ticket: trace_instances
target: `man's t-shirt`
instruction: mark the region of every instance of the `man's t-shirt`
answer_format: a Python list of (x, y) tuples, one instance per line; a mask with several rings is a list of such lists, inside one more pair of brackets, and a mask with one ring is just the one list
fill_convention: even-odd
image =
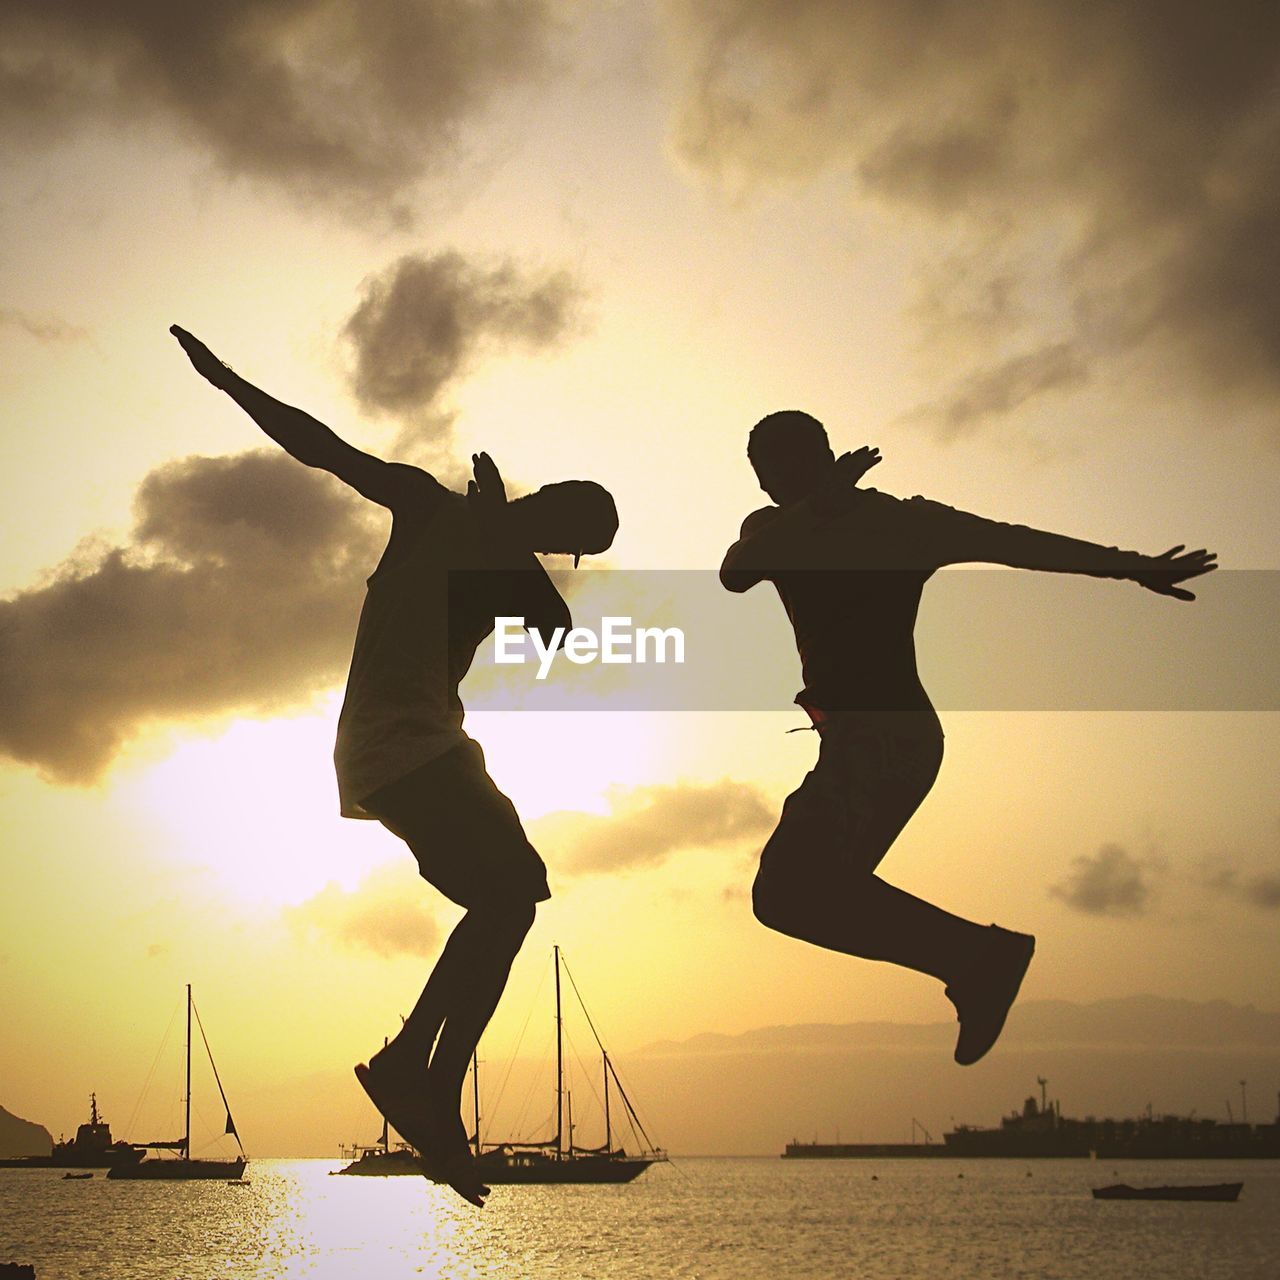
[(342, 816), (369, 819), (360, 802), (378, 790), (467, 740), (462, 728), (464, 709), (457, 690), (479, 645), (494, 627), (497, 576), (466, 571), (497, 568), (493, 550), (480, 531), (466, 498), (439, 485), (423, 472), (420, 511), (406, 514), (376, 572), (370, 577), (356, 635), (343, 707), (339, 718), (334, 755)]
[[(913, 632), (924, 585), (938, 568), (951, 563), (980, 562), (1117, 577), (1141, 559), (1134, 553), (979, 517), (918, 496), (905, 501), (870, 488), (851, 491), (846, 509), (820, 526), (818, 554), (806, 556), (804, 564), (778, 564), (764, 575), (773, 582), (794, 628), (805, 687), (795, 698), (800, 705), (829, 713), (852, 710), (903, 711), (926, 709), (931, 705), (918, 676)], [(749, 517), (743, 533), (768, 526), (775, 507)]]

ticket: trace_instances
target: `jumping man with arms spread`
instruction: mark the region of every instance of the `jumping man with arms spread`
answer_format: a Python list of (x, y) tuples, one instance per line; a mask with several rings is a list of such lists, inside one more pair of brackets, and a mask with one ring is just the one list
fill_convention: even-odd
[(880, 458), (870, 447), (835, 458), (822, 423), (800, 411), (784, 411), (762, 418), (749, 436), (748, 455), (761, 487), (775, 504), (749, 514), (720, 571), (725, 588), (741, 593), (762, 580), (773, 583), (793, 625), (806, 686), (797, 697), (820, 735), (819, 761), (785, 803), (777, 828), (765, 846), (753, 888), (753, 906), (759, 921), (787, 935), (846, 954), (895, 963), (942, 980), (960, 1021), (955, 1061), (971, 1065), (993, 1047), (1035, 950), (1032, 936), (965, 920), (894, 887), (874, 874), (881, 860), (933, 785), (943, 757), (943, 731), (917, 673), (913, 632), (922, 589), (935, 570), (947, 564), (982, 562), (1135, 581), (1149, 590), (1181, 600), (1195, 599), (1180, 583), (1216, 568), (1213, 554), (1176, 547), (1155, 558), (979, 517), (918, 497), (905, 501), (855, 484)]
[(242, 407), (266, 434), (302, 463), (328, 471), (393, 514), (390, 540), (367, 586), (334, 750), (341, 810), (345, 817), (377, 820), (409, 845), (424, 878), (465, 910), (397, 1037), (355, 1072), (381, 1113), (422, 1154), (425, 1171), (480, 1206), (487, 1191), (475, 1171), (458, 1108), (465, 1072), (507, 981), (510, 967), (534, 919), (536, 903), (550, 897), (544, 863), (527, 839), (513, 806), (488, 777), (481, 747), (464, 732), (458, 686), (497, 616), (519, 616), (549, 644), (571, 626), (568, 608), (534, 553), (596, 554), (610, 547), (619, 522), (611, 495), (592, 481), (565, 481), (508, 503), (498, 470), (487, 454), (474, 455), (474, 476), (465, 495), (451, 491), (418, 467), (384, 461), (349, 446), (318, 420), (273, 398), (235, 374), (191, 334), (175, 326), (172, 330), (198, 372)]

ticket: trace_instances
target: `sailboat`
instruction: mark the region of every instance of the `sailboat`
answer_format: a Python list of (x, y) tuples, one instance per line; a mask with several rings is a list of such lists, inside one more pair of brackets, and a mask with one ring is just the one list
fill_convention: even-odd
[(112, 1165), (106, 1177), (117, 1179), (184, 1180), (240, 1179), (246, 1164), (244, 1153), (198, 1012), (195, 1017), (226, 1112), (225, 1133), (235, 1137), (241, 1155), (229, 1160), (219, 1159), (192, 1158), (190, 1152), (192, 1018), (194, 1009), (191, 985), (186, 984), (186, 1029), (184, 1133), (182, 1139), (129, 1144), (141, 1150), (174, 1151), (181, 1153), (176, 1159), (141, 1159), (137, 1163)]
[[(630, 1182), (655, 1163), (667, 1161), (666, 1153), (651, 1143), (615, 1071), (569, 971), (564, 968), (601, 1054), (604, 1112), (604, 1142), (598, 1147), (582, 1147), (573, 1141), (572, 1099), (565, 1086), (561, 994), (561, 948), (554, 946), (556, 1014), (556, 1130), (554, 1138), (544, 1142), (481, 1142), (478, 1067), (473, 1058), (474, 1158), (479, 1177), (487, 1184), (614, 1184)], [(639, 1153), (631, 1156), (620, 1146), (615, 1147), (610, 1108), (611, 1079), (638, 1138), (648, 1145)]]

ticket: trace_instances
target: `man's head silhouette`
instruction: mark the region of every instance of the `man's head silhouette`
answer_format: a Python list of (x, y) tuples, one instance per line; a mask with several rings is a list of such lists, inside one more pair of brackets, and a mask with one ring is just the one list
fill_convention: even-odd
[(608, 490), (593, 481), (569, 480), (546, 485), (510, 503), (509, 514), (532, 548), (541, 552), (579, 555), (603, 553), (611, 546), (619, 525), (615, 503)]
[(786, 505), (801, 500), (816, 490), (828, 476), (835, 460), (825, 429), (817, 419), (800, 410), (783, 410), (769, 414), (755, 424), (748, 439), (748, 456), (762, 489), (777, 505)]

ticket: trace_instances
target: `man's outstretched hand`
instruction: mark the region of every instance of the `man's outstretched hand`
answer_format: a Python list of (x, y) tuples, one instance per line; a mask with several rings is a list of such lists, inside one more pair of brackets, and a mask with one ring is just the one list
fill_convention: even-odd
[(814, 506), (821, 515), (836, 515), (842, 510), (850, 493), (865, 474), (882, 460), (878, 447), (863, 446), (856, 450), (844, 453), (836, 459), (830, 474), (812, 500)]
[(1146, 589), (1181, 600), (1190, 601), (1196, 598), (1194, 593), (1177, 585), (1184, 581), (1209, 573), (1217, 568), (1216, 554), (1202, 549), (1189, 552), (1180, 544), (1157, 556), (1147, 558), (1147, 567), (1127, 575)]
[(835, 464), (843, 481), (850, 485), (854, 485), (873, 467), (882, 461), (878, 447), (870, 446), (863, 446), (858, 449), (844, 454), (837, 458)]
[(232, 371), (210, 351), (208, 347), (189, 332), (177, 325), (171, 325), (169, 330), (177, 339), (189, 358), (194, 368), (213, 385), (221, 389), (225, 388), (228, 376)]

